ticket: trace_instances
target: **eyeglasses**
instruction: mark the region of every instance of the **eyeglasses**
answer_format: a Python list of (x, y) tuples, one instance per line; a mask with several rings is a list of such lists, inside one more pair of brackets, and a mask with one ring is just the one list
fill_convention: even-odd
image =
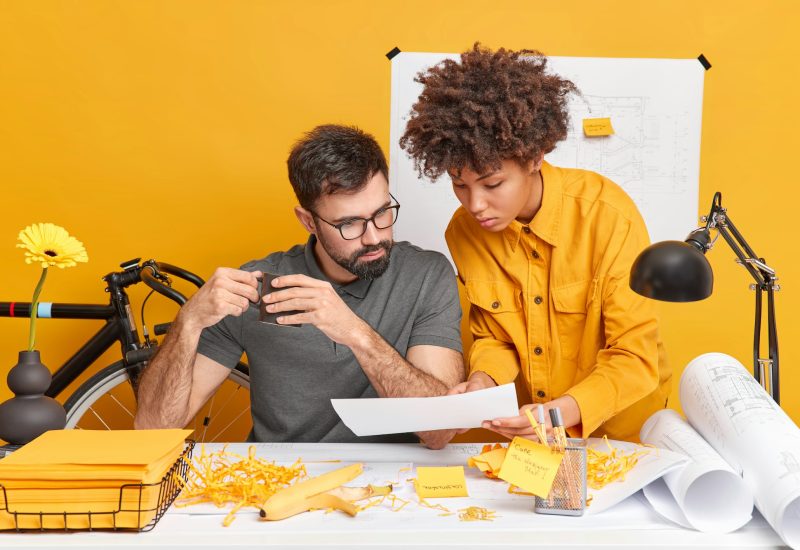
[[(337, 224), (332, 223), (322, 218), (312, 211), (312, 214), (317, 218), (338, 230), (344, 240), (353, 240), (361, 237), (366, 231), (368, 223), (372, 222), (376, 229), (385, 229), (396, 223), (399, 213), (400, 204), (395, 204), (390, 206), (382, 208), (369, 218), (353, 218)], [(397, 201), (390, 193), (390, 197), (397, 203)]]

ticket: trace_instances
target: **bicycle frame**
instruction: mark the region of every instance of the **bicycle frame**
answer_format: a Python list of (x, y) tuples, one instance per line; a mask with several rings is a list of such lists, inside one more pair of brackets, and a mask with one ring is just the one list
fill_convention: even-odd
[[(123, 358), (127, 347), (135, 337), (136, 344), (140, 343), (136, 329), (128, 330), (119, 319), (116, 309), (113, 304), (103, 305), (85, 304), (39, 303), (37, 313), (39, 317), (48, 318), (96, 320), (104, 320), (105, 324), (59, 368), (53, 374), (52, 381), (46, 395), (50, 397), (56, 397), (118, 340), (122, 345)], [(30, 317), (31, 303), (1, 302), (0, 307), (0, 317)]]
[[(120, 343), (123, 362), (129, 366), (142, 365), (141, 361), (130, 363), (125, 355), (148, 346), (149, 342), (143, 343), (140, 339), (125, 288), (144, 281), (149, 287), (182, 305), (187, 300), (182, 294), (160, 282), (167, 279), (161, 273), (170, 273), (189, 281), (199, 288), (205, 282), (195, 275), (173, 265), (160, 263), (150, 260), (139, 265), (140, 258), (121, 263), (123, 271), (110, 273), (103, 278), (107, 285), (106, 290), (111, 297), (108, 305), (90, 304), (48, 303), (40, 302), (37, 307), (37, 317), (44, 318), (102, 320), (106, 323), (60, 367), (53, 373), (51, 385), (45, 394), (50, 397), (58, 396), (116, 342)], [(31, 313), (31, 302), (0, 302), (0, 317), (10, 317), (29, 318)], [(135, 368), (131, 375), (135, 379), (138, 374)]]

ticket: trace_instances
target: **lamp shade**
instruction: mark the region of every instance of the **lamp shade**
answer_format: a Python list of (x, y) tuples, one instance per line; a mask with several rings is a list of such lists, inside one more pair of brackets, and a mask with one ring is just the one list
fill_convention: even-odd
[(686, 302), (702, 300), (711, 295), (713, 287), (713, 273), (711, 267), (704, 254), (694, 246), (681, 241), (663, 241), (650, 246), (640, 253), (632, 265), (629, 283), (631, 289), (643, 296), (657, 300), (675, 302)]

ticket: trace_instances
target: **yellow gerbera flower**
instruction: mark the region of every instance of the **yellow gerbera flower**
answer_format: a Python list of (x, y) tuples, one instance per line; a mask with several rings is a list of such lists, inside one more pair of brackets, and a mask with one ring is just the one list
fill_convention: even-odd
[(88, 262), (88, 256), (83, 244), (72, 236), (63, 228), (50, 223), (38, 223), (27, 227), (19, 233), (18, 239), (22, 243), (15, 246), (25, 249), (25, 261), (29, 264), (37, 262), (45, 269), (52, 266), (62, 268), (75, 266), (79, 262)]

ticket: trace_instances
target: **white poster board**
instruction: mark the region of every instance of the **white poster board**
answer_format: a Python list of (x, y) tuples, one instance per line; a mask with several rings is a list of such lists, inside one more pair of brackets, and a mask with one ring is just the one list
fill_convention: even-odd
[[(597, 172), (616, 182), (633, 198), (644, 218), (652, 241), (683, 240), (698, 224), (699, 166), (704, 68), (697, 59), (646, 59), (549, 57), (549, 70), (573, 81), (584, 97), (573, 96), (570, 103), (571, 124), (568, 136), (545, 160), (557, 166), (583, 168)], [(459, 204), (453, 193), (449, 178), (445, 175), (435, 182), (419, 177), (411, 159), (398, 145), (413, 106), (423, 87), (413, 80), (417, 74), (447, 58), (458, 59), (458, 54), (401, 52), (392, 59), (391, 108), (390, 189), (404, 209), (395, 227), (395, 238), (448, 254), (443, 232)], [(583, 135), (582, 119), (610, 117), (615, 134), (604, 138), (588, 138)]]

